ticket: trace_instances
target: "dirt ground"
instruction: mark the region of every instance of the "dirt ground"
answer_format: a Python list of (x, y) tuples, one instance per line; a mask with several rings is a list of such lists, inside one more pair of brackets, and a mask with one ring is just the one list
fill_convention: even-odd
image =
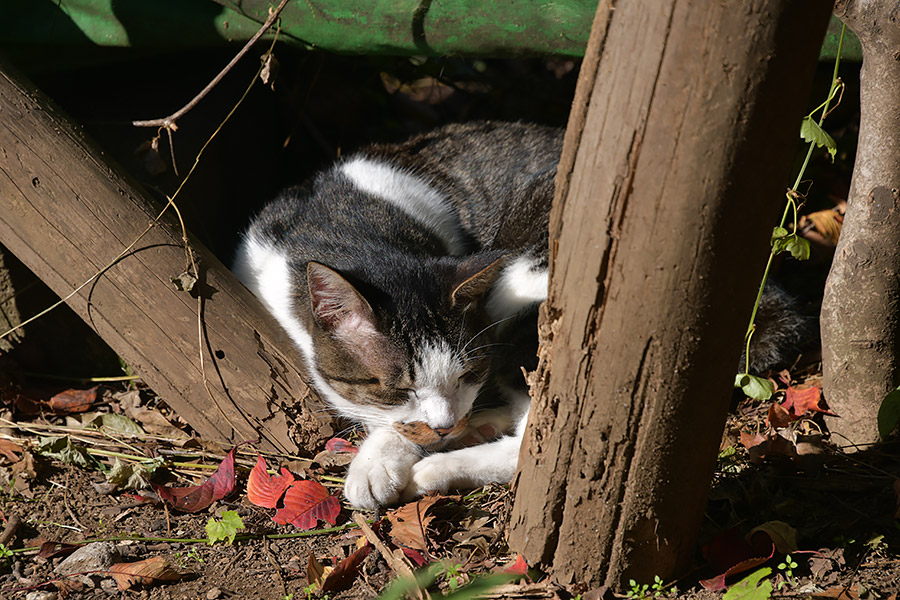
[[(343, 503), (332, 525), (321, 519), (309, 530), (272, 521), (277, 510), (257, 506), (248, 499), (248, 479), (257, 457), (251, 447), (237, 449), (234, 491), (192, 514), (162, 503), (152, 489), (129, 489), (108, 474), (117, 461), (134, 466), (140, 457), (157, 458), (159, 466), (149, 479), (154, 483), (179, 488), (206, 481), (226, 453), (197, 439), (149, 390), (129, 391), (125, 384), (114, 384), (80, 396), (50, 396), (47, 390), (9, 384), (18, 374), (6, 372), (0, 427), (0, 508), (4, 523), (0, 592), (1, 598), (248, 598), (275, 599), (311, 597), (376, 598), (396, 576), (425, 562), (441, 562), (430, 597), (464, 589), (469, 582), (511, 568), (517, 558), (506, 546), (505, 535), (512, 494), (502, 485), (464, 495), (406, 506), (406, 513), (391, 511), (367, 533), (382, 546), (360, 551), (366, 538)], [(818, 440), (794, 444), (803, 454), (784, 453), (772, 447), (764, 459), (738, 441), (739, 432), (764, 431), (768, 405), (746, 399), (737, 404), (723, 440), (723, 451), (707, 511), (707, 519), (692, 571), (654, 591), (652, 582), (641, 582), (618, 597), (659, 596), (693, 599), (719, 596), (699, 583), (721, 574), (753, 539), (751, 567), (726, 579), (729, 586), (760, 567), (770, 567), (775, 597), (888, 599), (900, 592), (900, 531), (897, 524), (900, 457), (896, 444), (847, 455)], [(267, 457), (268, 466), (287, 465), (297, 476), (322, 483), (329, 494), (340, 498), (340, 477), (352, 453), (328, 450), (312, 461)], [(490, 597), (519, 598), (569, 597), (565, 590), (554, 587), (544, 575), (532, 570), (528, 578), (487, 592)], [(110, 576), (114, 564), (135, 563), (163, 556), (169, 569), (141, 571), (150, 579), (120, 583)], [(209, 544), (208, 522), (224, 518), (226, 511), (235, 511), (243, 523), (234, 540)], [(62, 565), (71, 551), (47, 541), (101, 547), (100, 555), (72, 568)], [(758, 550), (759, 535), (745, 536), (760, 525), (776, 543), (793, 543), (789, 560), (776, 548), (768, 561)], [(129, 435), (120, 420), (97, 416), (116, 415), (161, 434)], [(406, 531), (400, 517), (422, 514), (421, 537)], [(794, 431), (817, 428), (822, 416), (795, 420)], [(46, 439), (66, 436), (75, 450), (68, 454)], [(343, 574), (323, 581), (321, 572), (344, 561)], [(73, 455), (88, 456), (86, 465), (76, 467)], [(598, 590), (591, 597), (614, 597), (609, 591)], [(349, 556), (361, 557), (361, 563), (346, 564)], [(362, 514), (370, 522), (382, 515)]]

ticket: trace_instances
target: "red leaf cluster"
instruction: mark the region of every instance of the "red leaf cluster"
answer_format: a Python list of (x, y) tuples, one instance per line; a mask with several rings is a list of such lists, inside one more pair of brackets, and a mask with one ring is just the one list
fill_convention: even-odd
[(314, 528), (320, 519), (334, 526), (340, 511), (340, 504), (337, 498), (331, 495), (326, 488), (319, 483), (311, 480), (297, 480), (287, 469), (281, 468), (281, 475), (269, 476), (265, 460), (259, 455), (257, 462), (248, 479), (247, 494), (251, 503), (266, 508), (279, 508), (272, 520), (280, 524), (289, 523), (305, 531)]
[(348, 441), (341, 438), (336, 437), (328, 440), (325, 445), (325, 450), (333, 452), (346, 452), (355, 454), (359, 452), (359, 449)]
[(186, 512), (197, 512), (208, 507), (215, 501), (225, 497), (233, 491), (235, 484), (234, 453), (234, 447), (225, 457), (214, 474), (201, 485), (176, 488), (158, 485), (151, 486), (161, 499), (177, 509)]

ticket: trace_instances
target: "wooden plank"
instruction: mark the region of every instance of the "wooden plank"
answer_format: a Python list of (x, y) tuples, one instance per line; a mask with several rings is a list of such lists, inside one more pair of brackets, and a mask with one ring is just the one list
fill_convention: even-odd
[[(204, 341), (202, 350), (210, 394), (201, 376), (198, 299), (175, 288), (170, 279), (185, 271), (185, 254), (175, 213), (171, 209), (130, 252), (67, 302), (161, 397), (204, 437), (230, 443), (260, 438), (260, 449), (308, 455), (316, 451), (332, 428), (318, 417), (317, 401), (302, 380), (291, 342), (258, 302), (214, 255), (189, 236), (200, 267), (199, 289)], [(107, 265), (144, 231), (162, 209), (125, 176), (115, 170), (79, 131), (52, 103), (4, 62), (0, 65), (0, 241), (62, 298)]]

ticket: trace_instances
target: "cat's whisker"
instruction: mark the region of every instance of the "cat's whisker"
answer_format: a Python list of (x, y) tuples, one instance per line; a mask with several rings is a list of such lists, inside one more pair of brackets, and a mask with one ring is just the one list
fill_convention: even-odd
[(489, 329), (505, 322), (516, 317), (513, 315), (496, 321), (486, 326), (478, 332), (471, 337), (469, 341), (465, 344), (461, 350), (462, 353), (465, 353), (467, 348), (476, 338), (484, 333)]

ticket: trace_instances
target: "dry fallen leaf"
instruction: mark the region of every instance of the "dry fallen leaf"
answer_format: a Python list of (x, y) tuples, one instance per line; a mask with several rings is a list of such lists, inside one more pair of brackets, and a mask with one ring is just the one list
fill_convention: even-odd
[(279, 501), (287, 488), (294, 483), (295, 477), (286, 469), (282, 467), (281, 475), (269, 476), (265, 460), (262, 456), (258, 456), (257, 463), (249, 475), (247, 483), (247, 498), (254, 505), (266, 508), (276, 508)]
[(79, 413), (88, 411), (97, 399), (99, 386), (95, 386), (86, 390), (80, 390), (70, 389), (59, 393), (50, 398), (48, 405), (50, 409), (59, 414), (74, 413)]
[(428, 552), (426, 532), (428, 526), (436, 516), (427, 512), (439, 502), (448, 500), (446, 496), (426, 496), (389, 512), (385, 515), (391, 524), (391, 536), (399, 545)]
[(330, 495), (327, 489), (319, 483), (311, 480), (301, 480), (293, 483), (286, 491), (283, 501), (283, 508), (279, 509), (273, 519), (276, 523), (283, 524), (289, 523), (305, 531), (314, 528), (319, 520), (325, 521), (334, 526), (340, 511), (340, 504), (336, 497)]
[(129, 563), (117, 563), (112, 565), (109, 570), (111, 575), (116, 581), (120, 590), (125, 591), (138, 584), (147, 585), (157, 581), (177, 581), (183, 578), (184, 574), (177, 568), (167, 556), (157, 556), (145, 560)]
[(225, 497), (233, 491), (235, 483), (234, 456), (234, 449), (232, 449), (223, 460), (214, 474), (201, 485), (177, 488), (158, 485), (152, 485), (153, 490), (165, 501), (177, 509), (187, 512), (195, 512), (205, 509), (215, 501)]

